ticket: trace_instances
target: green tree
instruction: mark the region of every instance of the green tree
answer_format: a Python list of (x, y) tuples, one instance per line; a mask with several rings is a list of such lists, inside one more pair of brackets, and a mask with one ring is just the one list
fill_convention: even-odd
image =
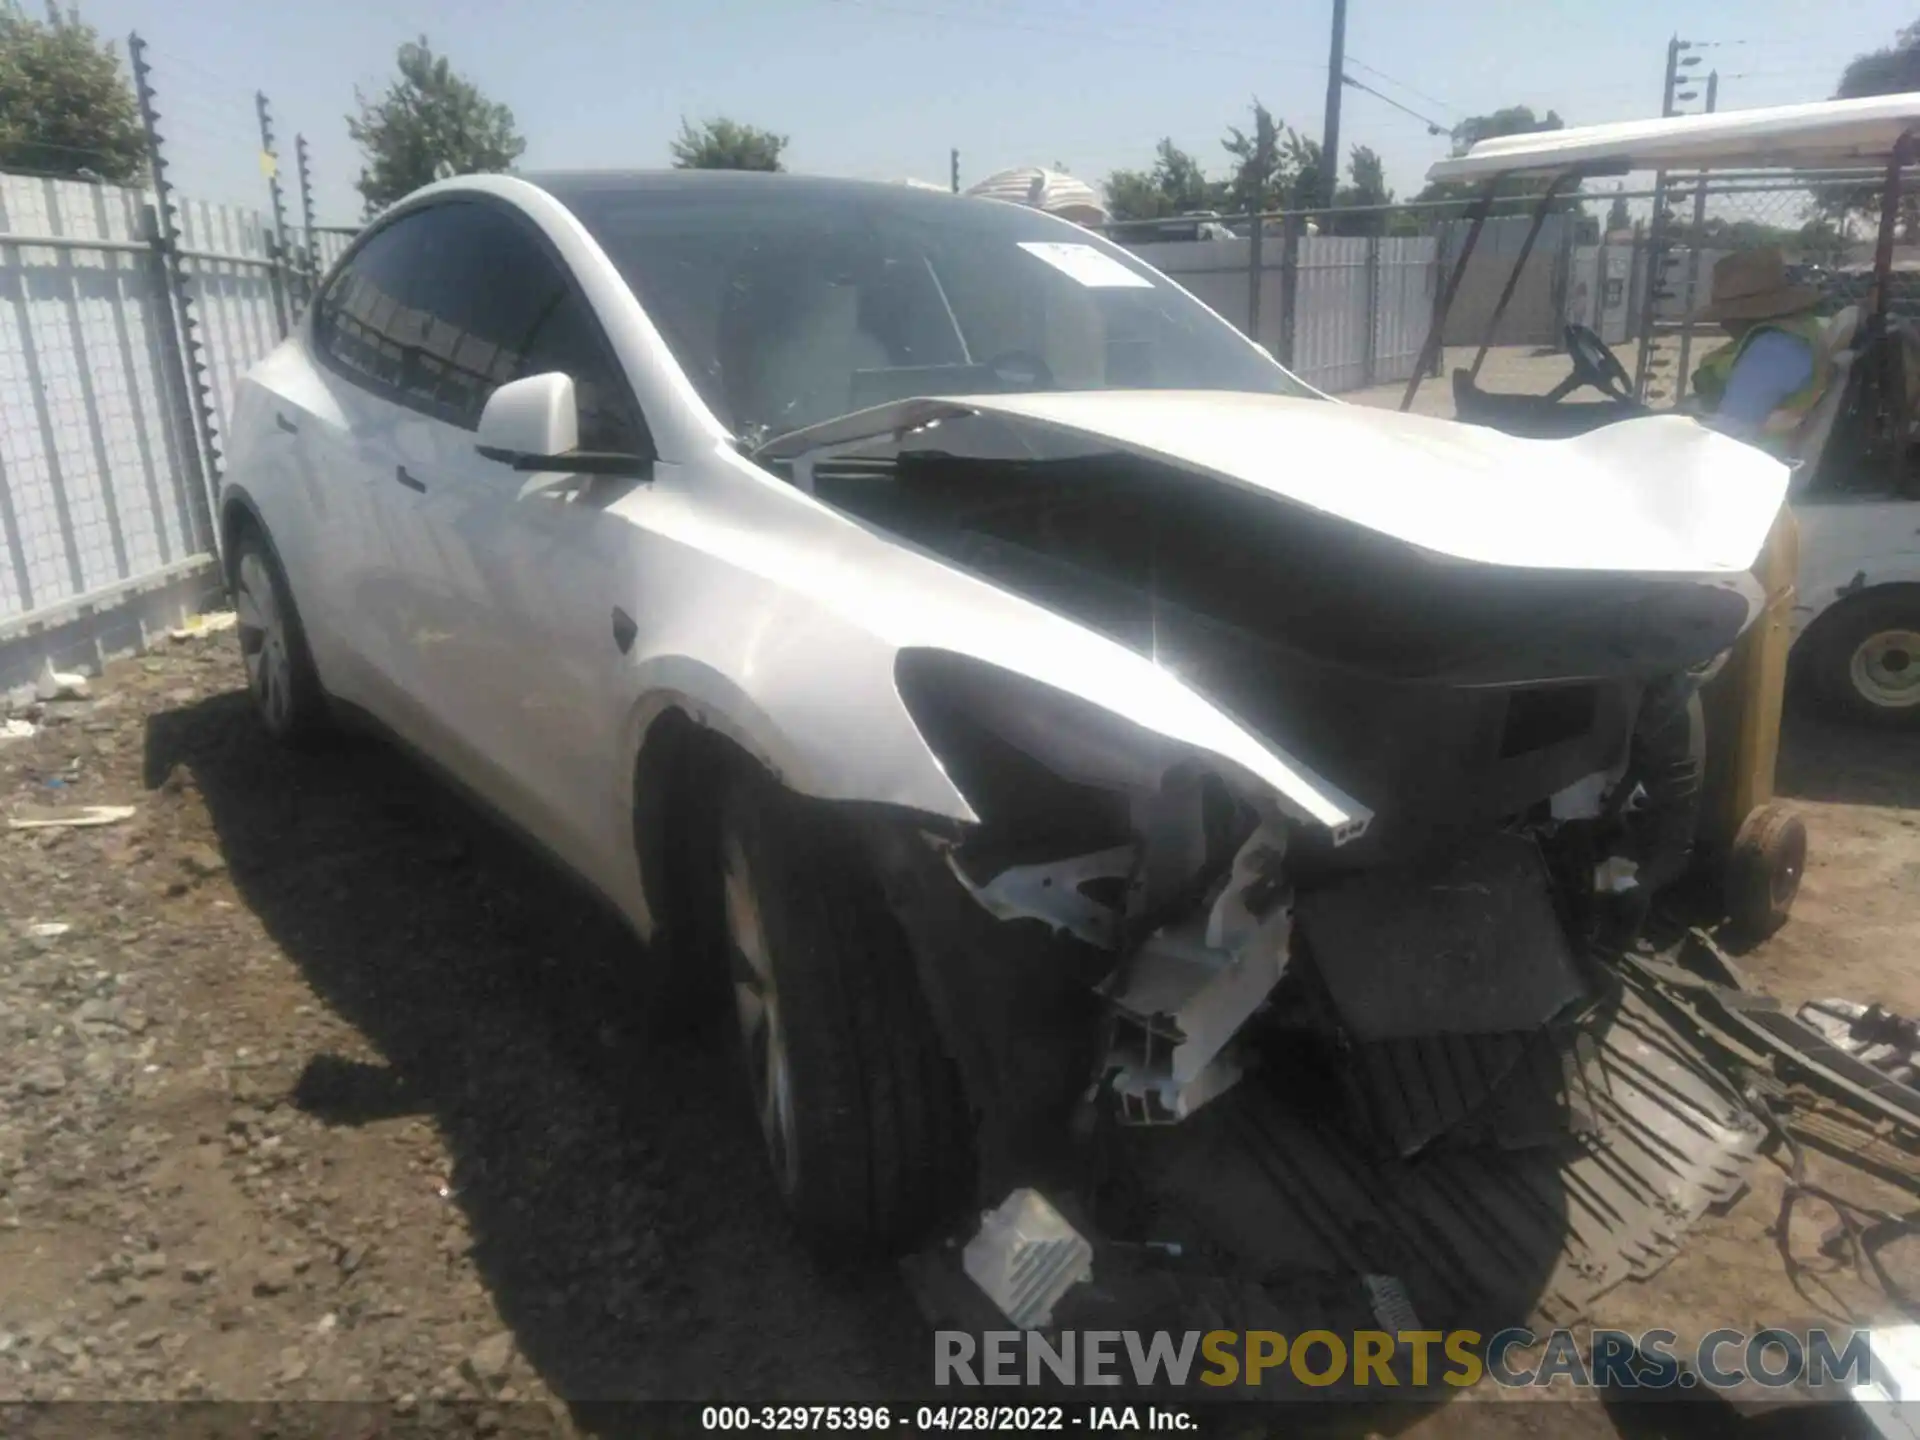
[[(1858, 55), (1846, 66), (1836, 87), (1834, 98), (1843, 99), (1909, 92), (1920, 88), (1920, 20), (1900, 30), (1890, 46)], [(1877, 218), (1881, 191), (1879, 186), (1822, 186), (1816, 196), (1816, 210), (1835, 219), (1853, 211)], [(1911, 241), (1920, 235), (1920, 205), (1909, 199), (1902, 204), (1899, 225), (1904, 240)]]
[(1338, 203), (1345, 205), (1385, 205), (1393, 203), (1393, 193), (1385, 181), (1383, 164), (1377, 153), (1368, 146), (1355, 146), (1349, 156), (1349, 184), (1342, 189), (1343, 198)]
[(683, 117), (680, 135), (670, 143), (674, 168), (778, 172), (784, 169), (781, 156), (789, 142), (788, 137), (720, 116), (706, 122), (697, 130)]
[(356, 184), (371, 213), (445, 174), (496, 172), (509, 169), (526, 148), (509, 107), (487, 99), (472, 82), (452, 71), (447, 58), (435, 54), (425, 36), (400, 46), (397, 55), (398, 76), (380, 100), (370, 102), (356, 90), (359, 115), (347, 117), (349, 135), (361, 148), (366, 159)]
[(1233, 160), (1233, 173), (1227, 183), (1228, 206), (1237, 214), (1279, 209), (1283, 205), (1284, 154), (1285, 126), (1278, 123), (1257, 97), (1252, 103), (1253, 130), (1250, 134), (1230, 126), (1221, 146)]
[(1103, 185), (1110, 214), (1117, 220), (1144, 220), (1221, 208), (1226, 186), (1208, 179), (1198, 160), (1174, 144), (1170, 138), (1163, 138), (1156, 147), (1156, 160), (1151, 170), (1121, 170), (1110, 173)]
[(1257, 98), (1252, 101), (1252, 133), (1231, 126), (1221, 143), (1234, 162), (1234, 171), (1226, 186), (1225, 205), (1238, 215), (1257, 209), (1266, 212), (1312, 205), (1320, 193), (1320, 146), (1274, 118)]
[(1322, 232), (1350, 236), (1375, 236), (1389, 233), (1389, 222), (1399, 218), (1379, 209), (1365, 209), (1356, 214), (1342, 215), (1339, 210), (1390, 205), (1395, 197), (1385, 181), (1383, 164), (1377, 153), (1367, 146), (1356, 146), (1350, 151), (1348, 180), (1337, 188), (1334, 201), (1335, 213), (1327, 217)]
[(1845, 68), (1835, 91), (1835, 99), (1858, 98), (1920, 90), (1920, 20), (1898, 32), (1892, 45), (1856, 56)]
[(1616, 193), (1610, 203), (1605, 222), (1605, 229), (1609, 232), (1622, 231), (1631, 229), (1632, 223), (1627, 203), (1623, 195)]
[(135, 96), (114, 51), (75, 11), (51, 12), (46, 22), (28, 17), (18, 4), (10, 0), (0, 7), (0, 168), (119, 183), (135, 182), (145, 175), (146, 151)]

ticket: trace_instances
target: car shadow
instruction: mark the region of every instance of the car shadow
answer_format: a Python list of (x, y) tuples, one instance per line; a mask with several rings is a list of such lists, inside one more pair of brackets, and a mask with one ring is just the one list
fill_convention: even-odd
[[(524, 1356), (587, 1434), (658, 1433), (661, 1420), (620, 1402), (649, 1399), (858, 1403), (926, 1396), (932, 1346), (923, 1318), (893, 1272), (832, 1272), (811, 1261), (793, 1237), (768, 1178), (723, 1028), (710, 1023), (648, 1024), (633, 973), (646, 957), (618, 922), (408, 756), (383, 744), (355, 740), (297, 756), (269, 741), (239, 691), (149, 718), (143, 764), (149, 787), (184, 765), (204, 798), (239, 895), (315, 993), (378, 1050), (377, 1063), (320, 1051), (307, 1056), (286, 1100), (328, 1125), (359, 1126), (410, 1113), (430, 1116), (451, 1156), (448, 1197), (464, 1211), (477, 1273)], [(1312, 1433), (1397, 1433), (1431, 1420), (1435, 1435), (1486, 1431), (1481, 1414), (1439, 1423), (1433, 1407), (1370, 1408), (1364, 1419), (1326, 1406)]]
[[(621, 924), (402, 753), (373, 742), (344, 742), (310, 755), (289, 755), (264, 736), (241, 691), (150, 718), (144, 761), (149, 786), (184, 764), (201, 790), (240, 895), (314, 991), (380, 1051), (380, 1065), (312, 1054), (288, 1099), (329, 1124), (357, 1125), (412, 1111), (430, 1115), (451, 1154), (450, 1195), (464, 1209), (479, 1275), (523, 1354), (554, 1392), (573, 1403), (635, 1399), (879, 1399), (923, 1384), (929, 1350), (916, 1313), (893, 1272), (827, 1273), (809, 1260), (785, 1224), (723, 1028), (677, 1016), (651, 1025), (633, 1000), (644, 954)], [(600, 1432), (618, 1424), (576, 1409), (581, 1425)]]
[(1920, 808), (1920, 730), (1887, 730), (1825, 719), (1801, 706), (1789, 706), (1783, 725), (1776, 787), (1783, 797), (1820, 802), (1912, 809)]

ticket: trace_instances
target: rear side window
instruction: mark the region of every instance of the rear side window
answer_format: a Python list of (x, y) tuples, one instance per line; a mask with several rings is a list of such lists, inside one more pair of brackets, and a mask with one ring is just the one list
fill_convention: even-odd
[(405, 215), (366, 241), (320, 303), (317, 338), (324, 353), (351, 379), (400, 403), (467, 430), (474, 429), (493, 390), (513, 379), (556, 369), (573, 377), (581, 408), (582, 448), (635, 452), (644, 430), (622, 374), (584, 300), (529, 227), (493, 205), (453, 201)]
[(391, 394), (401, 383), (407, 349), (422, 324), (419, 312), (408, 308), (403, 299), (424, 214), (408, 215), (378, 231), (356, 250), (347, 265), (322, 296), (316, 309), (316, 344), (341, 372), (364, 388)]

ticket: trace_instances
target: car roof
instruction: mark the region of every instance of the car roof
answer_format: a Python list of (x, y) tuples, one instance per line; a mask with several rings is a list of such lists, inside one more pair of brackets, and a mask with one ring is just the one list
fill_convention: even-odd
[(1439, 161), (1428, 169), (1429, 181), (1489, 179), (1502, 174), (1552, 175), (1587, 166), (1619, 172), (1664, 168), (1826, 168), (1888, 163), (1897, 139), (1920, 124), (1920, 92), (1597, 125), (1497, 137), (1478, 142), (1466, 154)]
[(901, 198), (924, 204), (953, 203), (970, 198), (899, 182), (750, 171), (665, 169), (661, 170), (589, 170), (522, 173), (517, 177), (540, 188), (565, 203), (576, 197), (609, 192), (676, 194), (709, 193), (713, 194), (778, 193), (822, 199)]

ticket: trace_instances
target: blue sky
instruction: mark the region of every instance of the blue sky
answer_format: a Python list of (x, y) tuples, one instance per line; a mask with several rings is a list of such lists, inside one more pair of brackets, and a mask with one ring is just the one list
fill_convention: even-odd
[[(177, 183), (194, 196), (265, 205), (252, 94), (267, 91), (287, 158), (298, 130), (312, 147), (319, 219), (350, 222), (360, 211), (351, 183), (359, 164), (344, 123), (356, 89), (383, 90), (397, 45), (423, 32), (490, 95), (510, 105), (528, 142), (526, 167), (662, 165), (681, 118), (728, 114), (790, 135), (789, 168), (811, 172), (945, 182), (949, 147), (960, 147), (963, 184), (1009, 165), (1058, 162), (1095, 182), (1115, 167), (1145, 165), (1164, 134), (1223, 172), (1218, 137), (1259, 97), (1282, 119), (1316, 138), (1321, 130), (1331, 0), (701, 0), (669, 5), (652, 0), (323, 0), (81, 0), (83, 17), (117, 41), (135, 29), (148, 41)], [(1824, 98), (1852, 54), (1885, 44), (1920, 12), (1917, 0), (1706, 0), (1546, 3), (1536, 0), (1349, 0), (1349, 72), (1444, 125), (1510, 103), (1557, 109), (1571, 124), (1656, 114), (1668, 36), (1718, 43), (1698, 52), (1721, 71), (1721, 109)], [(1391, 186), (1409, 196), (1447, 142), (1370, 95), (1346, 91), (1341, 149), (1365, 142), (1383, 154)]]

